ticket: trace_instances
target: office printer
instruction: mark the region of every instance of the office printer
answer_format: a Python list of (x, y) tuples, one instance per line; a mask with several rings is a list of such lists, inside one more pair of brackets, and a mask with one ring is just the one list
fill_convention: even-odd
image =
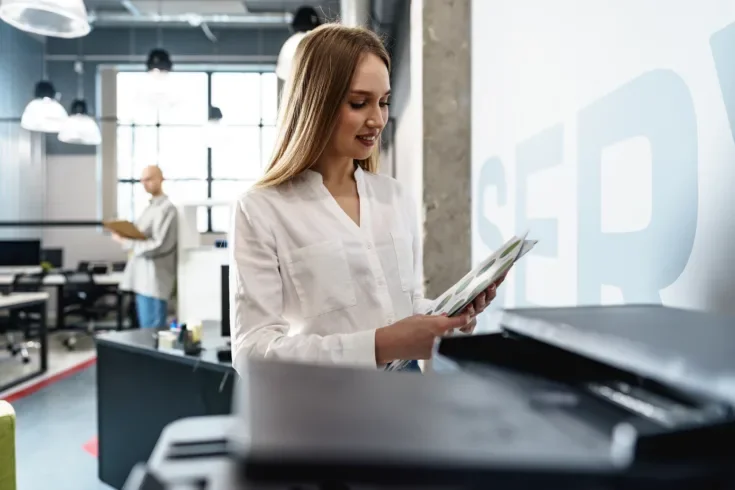
[(433, 371), (422, 374), (264, 362), (249, 362), (240, 381), (233, 416), (184, 419), (167, 426), (148, 463), (135, 468), (126, 484), (126, 490), (192, 489), (223, 490), (250, 489), (521, 489), (735, 489), (733, 458), (735, 454), (735, 322), (730, 318), (660, 306), (634, 305), (589, 307), (516, 309), (503, 311), (500, 331), (444, 338), (438, 344)]

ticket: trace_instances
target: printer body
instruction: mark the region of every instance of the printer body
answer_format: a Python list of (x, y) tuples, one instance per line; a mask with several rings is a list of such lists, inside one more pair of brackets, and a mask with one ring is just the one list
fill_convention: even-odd
[(515, 489), (556, 488), (588, 490), (611, 489), (735, 489), (735, 411), (735, 323), (731, 318), (655, 305), (512, 309), (504, 311), (499, 331), (442, 338), (437, 345), (432, 371), (420, 374), (249, 360), (241, 372), (232, 416), (184, 419), (167, 426), (149, 461), (136, 467), (126, 484), (125, 490), (204, 488), (211, 490), (264, 489), (336, 490), (381, 489)]

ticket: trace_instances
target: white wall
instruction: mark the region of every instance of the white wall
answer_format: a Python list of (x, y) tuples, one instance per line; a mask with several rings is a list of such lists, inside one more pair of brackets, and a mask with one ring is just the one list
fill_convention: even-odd
[[(97, 157), (88, 155), (47, 155), (46, 176), (46, 201), (45, 220), (50, 221), (62, 220), (67, 221), (99, 221), (98, 209), (98, 174)], [(60, 247), (64, 249), (64, 268), (75, 268), (79, 261), (125, 261), (126, 256), (117, 243), (113, 242), (107, 234), (103, 234), (98, 228), (84, 227), (64, 228), (44, 228), (43, 243), (44, 248), (53, 248)]]
[(396, 111), (395, 150), (395, 178), (410, 192), (416, 203), (418, 216), (423, 217), (423, 108), (422, 75), (423, 43), (422, 34), (422, 18), (423, 0), (411, 0), (407, 15), (406, 29), (399, 29), (397, 43), (397, 47), (393, 62), (394, 68), (393, 79), (394, 105), (391, 109)]
[(730, 189), (735, 178), (735, 3), (715, 0), (690, 1), (620, 0), (615, 2), (564, 0), (474, 0), (472, 5), (473, 109), (472, 121), (473, 208), (473, 260), (477, 262), (509, 236), (528, 227), (541, 244), (514, 270), (499, 302), (510, 305), (549, 305), (647, 302), (735, 313), (735, 249), (729, 241), (735, 234), (735, 193)]

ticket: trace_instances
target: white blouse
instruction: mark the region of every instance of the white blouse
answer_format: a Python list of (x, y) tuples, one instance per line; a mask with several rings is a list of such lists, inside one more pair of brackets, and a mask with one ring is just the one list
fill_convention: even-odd
[(324, 185), (321, 174), (310, 169), (283, 186), (248, 191), (236, 202), (230, 239), (230, 267), (231, 335), (234, 367), (238, 367), (245, 356), (327, 364), (351, 365), (375, 368), (375, 330), (427, 309), (429, 301), (423, 298), (421, 243), (413, 204), (397, 181), (389, 177), (370, 173), (357, 168), (355, 175), (360, 202), (360, 226), (346, 214)]

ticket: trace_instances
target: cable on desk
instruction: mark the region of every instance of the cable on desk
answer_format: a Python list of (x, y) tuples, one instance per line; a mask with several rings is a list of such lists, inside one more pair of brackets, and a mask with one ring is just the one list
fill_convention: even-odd
[(226, 382), (230, 374), (229, 372), (225, 372), (225, 373), (220, 384), (218, 392), (221, 393), (224, 389)]
[(201, 363), (201, 357), (197, 357), (195, 362), (193, 366), (192, 372), (196, 372), (200, 363)]
[(203, 370), (193, 375), (196, 377), (199, 384), (199, 390), (200, 400), (205, 414), (213, 414), (212, 408), (208, 402), (207, 391), (206, 376), (206, 371)]

